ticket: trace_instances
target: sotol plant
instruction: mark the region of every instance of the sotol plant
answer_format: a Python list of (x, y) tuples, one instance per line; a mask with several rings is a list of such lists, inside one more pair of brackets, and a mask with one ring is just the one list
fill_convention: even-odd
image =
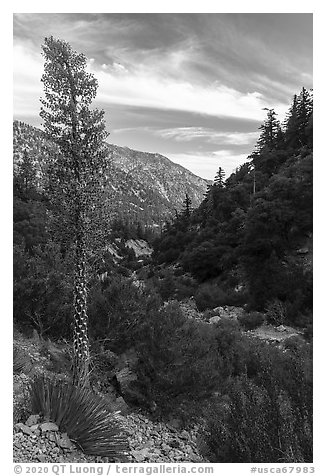
[(105, 183), (108, 165), (108, 153), (105, 140), (108, 135), (105, 129), (104, 110), (89, 109), (97, 91), (97, 81), (86, 69), (86, 57), (72, 50), (71, 46), (64, 41), (51, 37), (45, 39), (43, 47), (43, 55), (45, 59), (44, 73), (42, 79), (44, 87), (45, 99), (41, 99), (42, 106), (40, 114), (46, 135), (58, 148), (58, 152), (53, 159), (49, 169), (50, 173), (49, 196), (52, 200), (57, 222), (53, 229), (60, 230), (60, 239), (63, 240), (65, 230), (65, 238), (73, 248), (75, 256), (74, 265), (74, 362), (73, 383), (80, 386), (88, 385), (89, 373), (89, 355), (87, 297), (87, 255), (91, 248), (91, 243), (95, 243), (103, 228), (103, 224), (95, 223), (98, 216), (98, 210), (103, 210)]
[(45, 420), (55, 422), (61, 431), (66, 432), (71, 440), (75, 442), (82, 450), (86, 454), (112, 458), (124, 461), (128, 450), (128, 446), (126, 434), (122, 430), (114, 415), (110, 410), (106, 401), (86, 387), (77, 387), (68, 382), (50, 379), (43, 376), (37, 376), (31, 384), (31, 399), (32, 411), (36, 414), (41, 414)]

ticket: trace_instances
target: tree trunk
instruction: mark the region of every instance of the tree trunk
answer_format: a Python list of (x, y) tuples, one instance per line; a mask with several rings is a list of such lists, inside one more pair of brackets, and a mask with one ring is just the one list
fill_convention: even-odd
[(73, 384), (79, 386), (88, 386), (89, 382), (89, 353), (88, 330), (87, 301), (87, 286), (86, 265), (85, 246), (84, 231), (82, 228), (81, 217), (79, 217), (77, 225), (78, 225), (76, 236), (75, 274), (74, 291), (74, 318), (73, 341), (74, 360), (73, 363)]

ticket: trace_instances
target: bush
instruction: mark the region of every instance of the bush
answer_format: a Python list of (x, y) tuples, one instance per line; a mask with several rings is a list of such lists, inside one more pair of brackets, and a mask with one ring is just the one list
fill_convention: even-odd
[(284, 324), (284, 323), (286, 319), (286, 308), (284, 303), (278, 299), (274, 299), (274, 300), (267, 303), (266, 308), (266, 315), (268, 322), (274, 325), (278, 326)]
[(219, 284), (215, 280), (210, 282), (206, 282), (200, 285), (194, 295), (198, 309), (202, 311), (206, 309), (211, 309), (219, 306), (223, 306), (227, 305), (232, 306), (243, 306), (247, 301), (248, 297), (246, 292), (237, 292), (231, 289), (226, 289)]
[(249, 347), (244, 357), (246, 361), (247, 373), (230, 379), (224, 389), (223, 401), (214, 404), (206, 416), (207, 425), (203, 433), (204, 444), (202, 450), (211, 462), (312, 462), (312, 383), (311, 350), (309, 346), (299, 348), (293, 353), (284, 353), (263, 343)]
[(68, 337), (71, 329), (72, 299), (73, 288), (70, 257), (62, 258), (59, 245), (49, 242), (43, 247), (34, 247), (33, 255), (25, 253), (22, 247), (17, 245), (14, 248), (14, 279), (13, 292), (14, 304), (13, 309), (15, 322), (21, 325), (36, 328), (41, 337), (48, 335), (56, 337)]
[(197, 307), (200, 312), (206, 309), (211, 309), (220, 306), (227, 305), (227, 294), (219, 287), (213, 283), (205, 283), (200, 285), (194, 296)]
[[(227, 402), (223, 407), (217, 406), (210, 411), (207, 427), (204, 432), (204, 440), (206, 444), (206, 455), (212, 463), (257, 463), (266, 462), (271, 463), (312, 462), (312, 452), (311, 445), (308, 456), (298, 440), (297, 435), (297, 420), (295, 412), (287, 395), (274, 389), (274, 395), (268, 392), (266, 388), (257, 385), (245, 376), (233, 381), (229, 386)], [(310, 439), (311, 435), (308, 429), (306, 432)]]
[(158, 296), (154, 294), (150, 295), (145, 291), (139, 288), (133, 284), (132, 280), (120, 275), (113, 275), (103, 283), (95, 283), (90, 291), (89, 298), (89, 327), (91, 337), (96, 340), (102, 340), (106, 342), (106, 347), (115, 352), (121, 353), (133, 346), (138, 333), (143, 321), (146, 321), (151, 308), (158, 310), (160, 303)]
[(263, 314), (259, 312), (252, 312), (238, 317), (238, 320), (241, 325), (242, 326), (247, 330), (251, 330), (255, 329), (260, 326), (264, 323), (265, 319)]
[(135, 343), (139, 358), (135, 371), (138, 377), (137, 385), (141, 393), (150, 395), (150, 399), (156, 403), (162, 412), (168, 413), (179, 403), (183, 401), (199, 400), (206, 397), (220, 385), (221, 366), (222, 361), (217, 351), (214, 334), (207, 325), (185, 318), (178, 304), (174, 302), (167, 305), (158, 312), (152, 312), (148, 319), (144, 324), (140, 335), (141, 339)]
[(35, 378), (31, 386), (31, 393), (32, 409), (35, 414), (41, 414), (45, 420), (55, 422), (61, 431), (66, 432), (71, 439), (75, 441), (85, 454), (108, 457), (125, 461), (128, 448), (127, 438), (114, 416), (108, 408), (107, 402), (87, 388), (75, 388), (71, 383), (60, 380), (54, 381), (42, 376)]

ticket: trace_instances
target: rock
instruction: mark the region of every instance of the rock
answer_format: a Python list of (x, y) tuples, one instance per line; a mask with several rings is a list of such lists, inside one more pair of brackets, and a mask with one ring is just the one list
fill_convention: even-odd
[(61, 438), (58, 439), (58, 446), (59, 446), (64, 449), (71, 449), (73, 446), (73, 444), (69, 438), (67, 434), (68, 433), (64, 433)]
[(171, 447), (165, 443), (164, 442), (161, 446), (163, 452), (167, 453), (168, 455), (169, 451), (171, 451)]
[(40, 420), (40, 415), (36, 414), (38, 415), (33, 415), (29, 416), (29, 417), (25, 423), (27, 426), (31, 427), (38, 424)]
[(48, 440), (52, 442), (57, 443), (58, 438), (56, 434), (57, 433), (54, 433), (50, 432), (48, 436)]
[(27, 426), (22, 423), (17, 423), (15, 426), (16, 429), (19, 430), (25, 434), (32, 436), (33, 435), (33, 431)]
[(46, 463), (47, 461), (47, 456), (42, 454), (37, 456), (38, 461), (43, 462), (41, 463)]
[(30, 428), (34, 433), (37, 432), (38, 428), (39, 430), (39, 425), (37, 424), (30, 426)]
[(133, 450), (131, 453), (136, 460), (138, 462), (142, 462), (146, 459), (150, 457), (151, 453), (150, 453), (149, 449), (145, 448), (144, 449), (138, 450)]
[(217, 316), (213, 316), (209, 319), (209, 323), (211, 324), (215, 324), (219, 322), (222, 318), (221, 317), (216, 315)]
[(284, 325), (280, 325), (276, 327), (276, 330), (280, 332), (285, 332), (287, 330), (285, 326)]
[(171, 430), (174, 431), (179, 430), (181, 428), (182, 424), (180, 420), (176, 418), (174, 418), (169, 420), (166, 426)]
[(188, 439), (190, 439), (190, 435), (188, 431), (184, 430), (180, 433), (179, 437), (182, 439), (190, 440)]
[(308, 254), (309, 253), (309, 249), (307, 248), (301, 248), (297, 250), (296, 249), (296, 253), (300, 255)]
[(114, 407), (114, 411), (118, 411), (122, 413), (123, 415), (128, 413), (130, 412), (130, 408), (129, 407), (123, 398), (121, 396), (117, 398), (116, 399), (112, 404), (113, 409)]
[(220, 306), (213, 309), (213, 312), (216, 312), (216, 315), (223, 319), (238, 320), (239, 317), (243, 315), (245, 311), (242, 307), (232, 306)]
[(170, 447), (174, 448), (178, 448), (180, 447), (180, 443), (178, 439), (175, 439), (169, 442)]
[(59, 430), (58, 426), (54, 423), (50, 422), (45, 422), (47, 423), (42, 423), (40, 426), (41, 431), (44, 432), (51, 431), (55, 432), (59, 431)]

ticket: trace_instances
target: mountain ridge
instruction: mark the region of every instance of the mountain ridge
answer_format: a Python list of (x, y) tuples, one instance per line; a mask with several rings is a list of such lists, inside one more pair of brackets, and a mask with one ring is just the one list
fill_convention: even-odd
[[(119, 146), (108, 142), (109, 156), (113, 159), (109, 169), (111, 180), (109, 185), (110, 205), (114, 213), (128, 215), (132, 221), (139, 221), (148, 225), (161, 226), (175, 211), (182, 208), (186, 194), (190, 197), (193, 207), (197, 207), (203, 199), (208, 186), (211, 182), (196, 175), (182, 166), (173, 162), (169, 158), (157, 153), (144, 152), (132, 149), (126, 146)], [(54, 151), (56, 146), (47, 139), (43, 131), (24, 122), (15, 120), (13, 124), (13, 143), (14, 171), (18, 172), (25, 152), (29, 155), (37, 169), (41, 188), (42, 177), (46, 172), (47, 159)]]

